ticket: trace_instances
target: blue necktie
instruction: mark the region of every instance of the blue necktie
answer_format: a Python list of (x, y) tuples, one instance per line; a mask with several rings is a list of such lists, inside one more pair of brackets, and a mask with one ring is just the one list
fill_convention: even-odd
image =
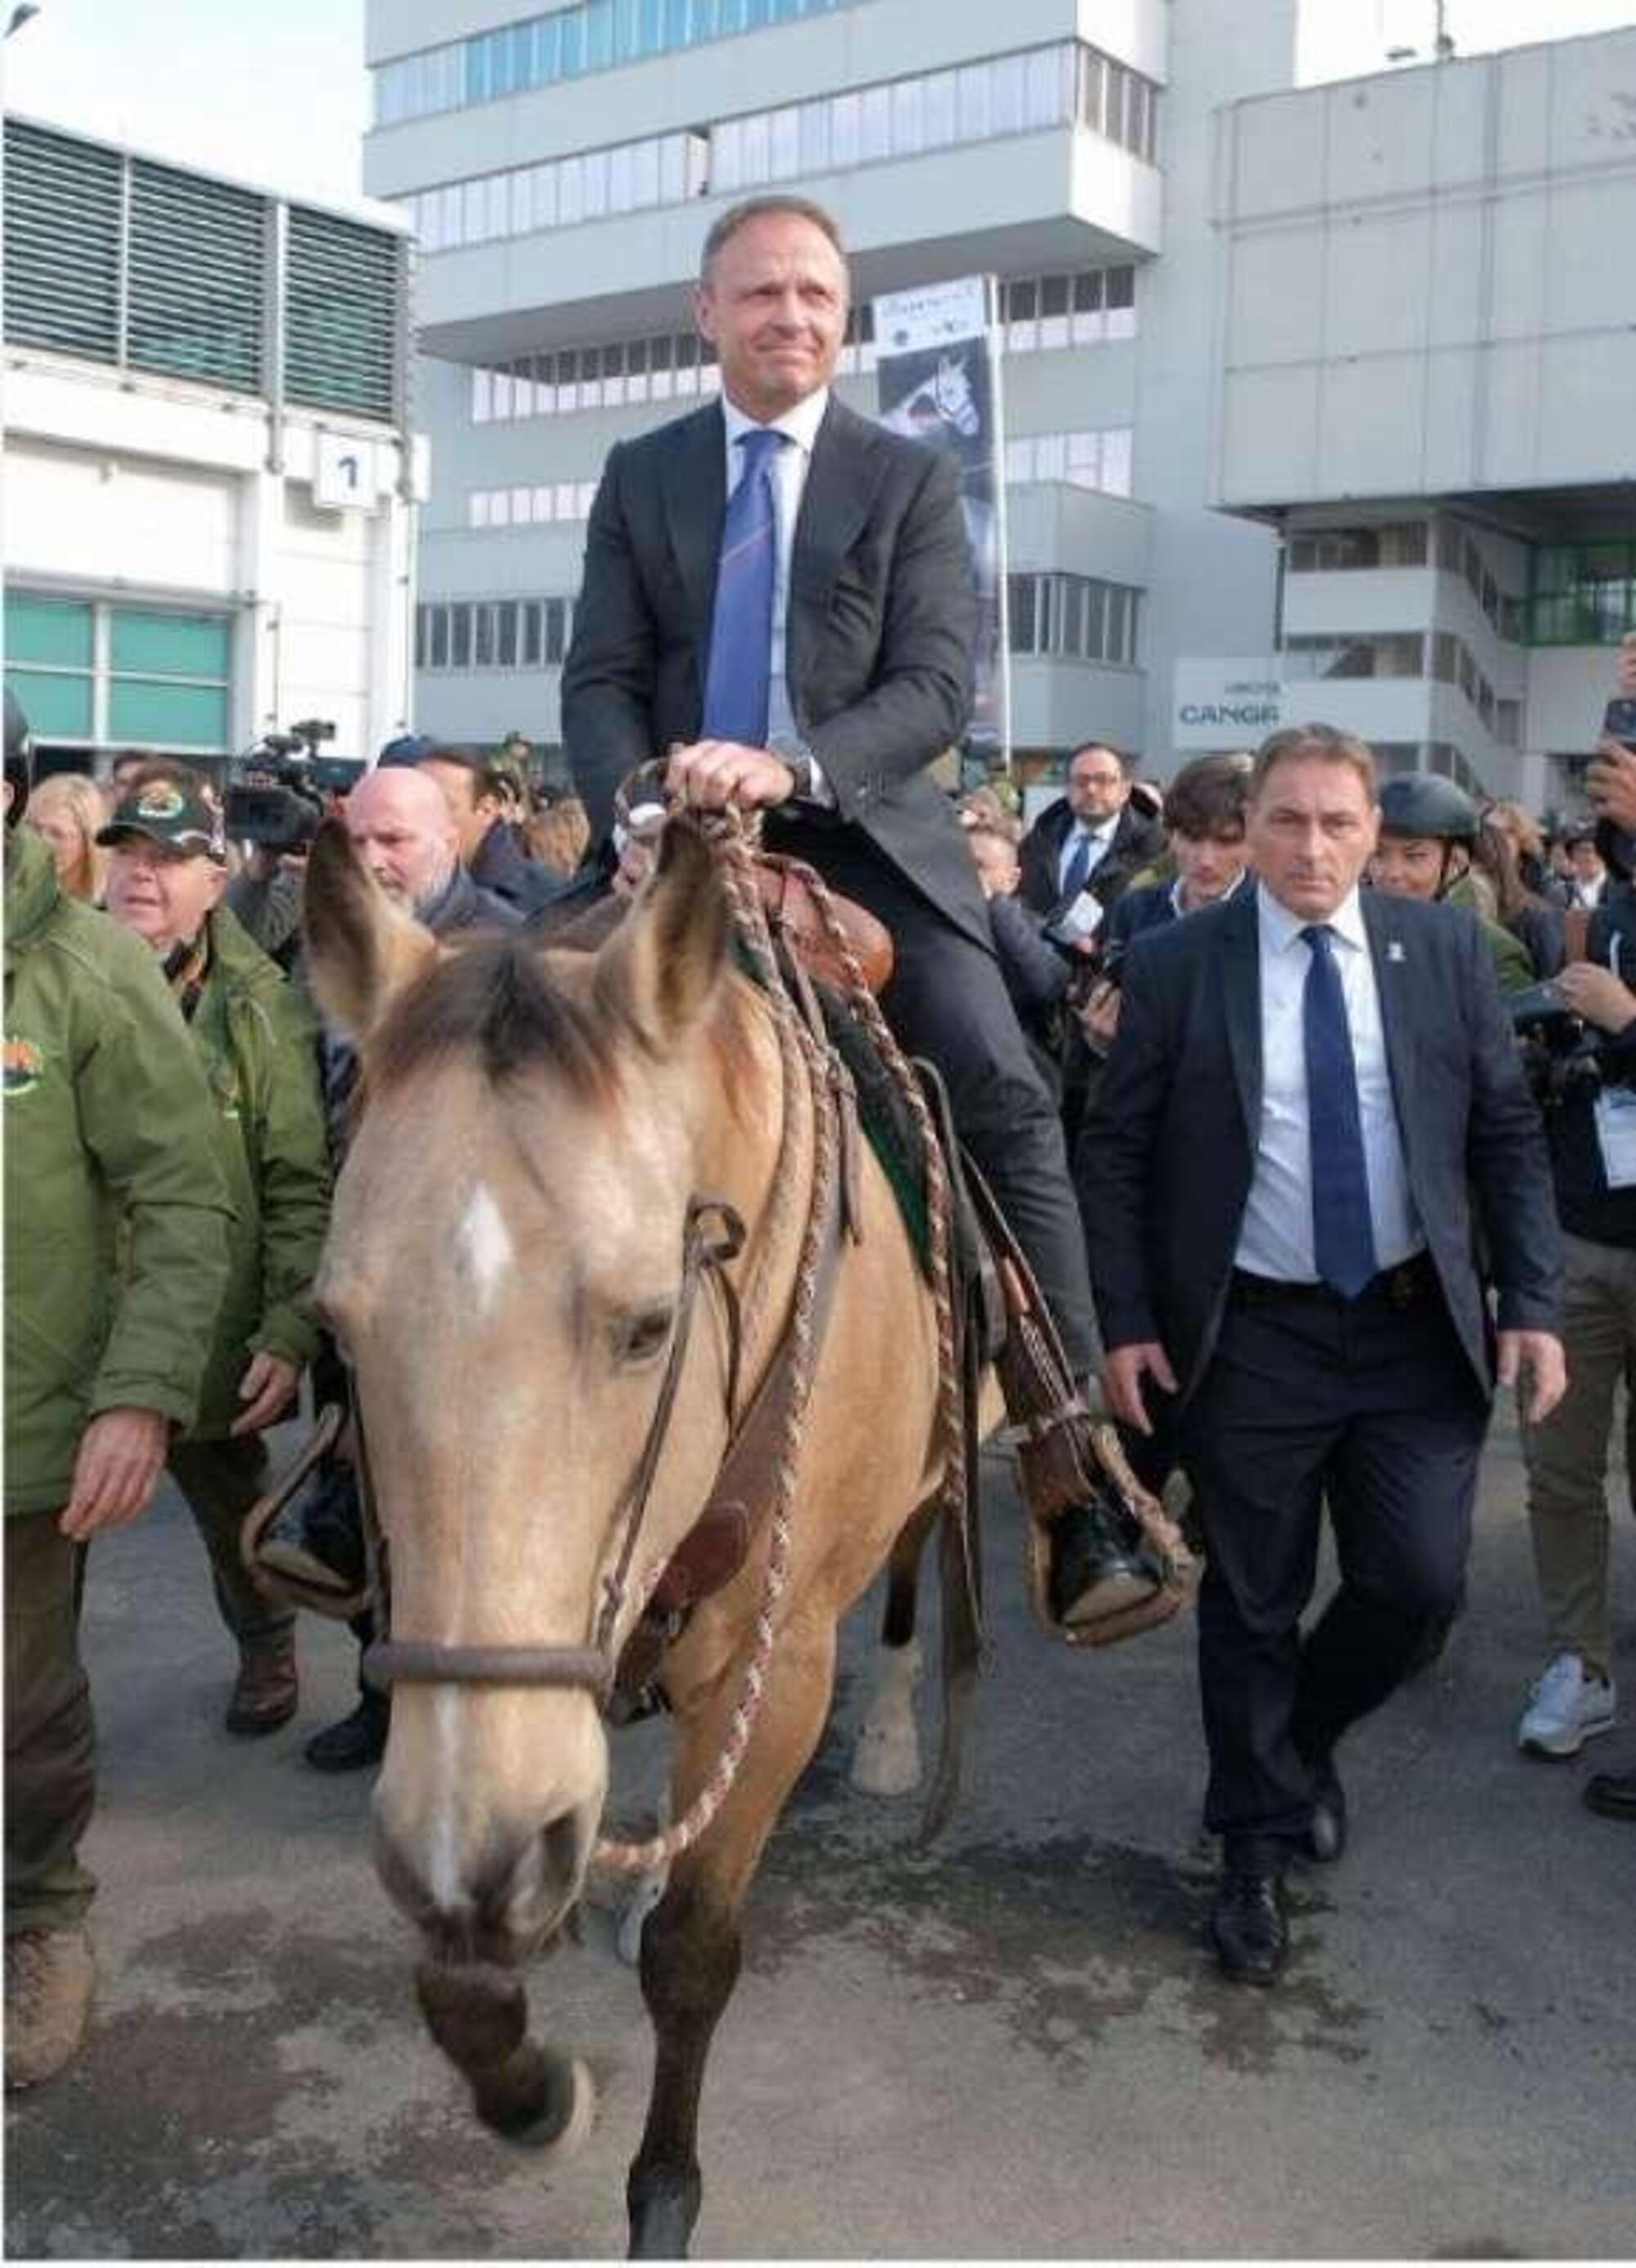
[(769, 427), (741, 433), (735, 446), (744, 452), (745, 468), (727, 503), (722, 535), (705, 689), (702, 737), (763, 747), (768, 727), (771, 644), (776, 568), (776, 516), (772, 481), (772, 464), (787, 437)]
[(1345, 1298), (1356, 1298), (1377, 1272), (1355, 1065), (1340, 971), (1334, 956), (1334, 932), (1326, 925), (1308, 925), (1301, 933), (1312, 952), (1302, 1001), (1310, 1147), (1315, 1259), (1321, 1279)]
[(1077, 898), (1085, 887), (1090, 865), (1091, 838), (1087, 831), (1080, 829), (1062, 881), (1061, 899), (1069, 904)]

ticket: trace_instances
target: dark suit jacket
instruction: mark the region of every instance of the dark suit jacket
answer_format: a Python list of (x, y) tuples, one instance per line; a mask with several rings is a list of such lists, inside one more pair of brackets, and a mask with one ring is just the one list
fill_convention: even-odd
[[(816, 438), (794, 538), (786, 630), (786, 681), (797, 728), (823, 770), (842, 821), (856, 824), (947, 916), (988, 948), (990, 925), (970, 856), (950, 804), (925, 768), (961, 738), (969, 703), (977, 604), (954, 460), (858, 416), (832, 395)], [(614, 447), (589, 519), (584, 578), (563, 683), (564, 739), (596, 837), (608, 831), (616, 784), (635, 765), (699, 737), (726, 491), (725, 429), (719, 404)]]
[[(1249, 885), (1228, 902), (1139, 937), (1124, 959), (1121, 1023), (1080, 1155), (1091, 1205), (1089, 1248), (1098, 1319), (1108, 1347), (1157, 1340), (1165, 1346), (1184, 1396), (1196, 1388), (1212, 1352), (1253, 1176), (1261, 1114), (1262, 1042), (1257, 889)], [(1492, 1386), (1488, 1320), (1476, 1251), (1481, 1224), (1502, 1329), (1554, 1329), (1560, 1250), (1544, 1137), (1500, 1000), (1488, 948), (1477, 920), (1459, 909), (1364, 892), (1361, 902), (1374, 960), (1387, 1053), (1410, 1189), (1452, 1319), (1484, 1390)]]
[[(1021, 878), (1018, 893), (1034, 911), (1050, 917), (1062, 900), (1058, 877), (1063, 845), (1075, 821), (1065, 795), (1044, 808), (1023, 840), (1019, 854)], [(1126, 804), (1120, 814), (1113, 839), (1087, 885), (1091, 895), (1106, 909), (1113, 905), (1138, 872), (1164, 853), (1167, 843), (1162, 827)]]

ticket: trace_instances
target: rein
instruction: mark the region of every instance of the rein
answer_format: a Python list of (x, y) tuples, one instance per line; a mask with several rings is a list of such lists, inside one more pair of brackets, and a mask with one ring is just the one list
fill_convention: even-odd
[[(805, 1090), (812, 1114), (813, 1162), (809, 1199), (788, 1320), (752, 1406), (734, 1426), (741, 1333), (737, 1295), (726, 1270), (745, 1242), (744, 1222), (723, 1200), (695, 1195), (686, 1212), (682, 1275), (667, 1366), (642, 1451), (621, 1508), (624, 1531), (586, 1643), (579, 1646), (465, 1646), (387, 1638), (369, 1647), (362, 1665), (367, 1682), (533, 1686), (587, 1692), (606, 1705), (618, 1670), (613, 1635), (630, 1605), (630, 1571), (679, 1390), (700, 1281), (709, 1278), (721, 1294), (728, 1327), (726, 1406), (732, 1432), (711, 1500), (737, 1483), (761, 1482), (764, 1434), (774, 1443), (767, 1560), (753, 1642), (721, 1752), (683, 1817), (645, 1843), (599, 1839), (593, 1862), (621, 1872), (652, 1873), (700, 1840), (731, 1792), (757, 1719), (774, 1647), (777, 1608), (788, 1578), (792, 1519), (810, 1398), (849, 1212), (856, 1127), (847, 1131), (847, 1084), (822, 1032), (803, 1017), (784, 980), (741, 821), (731, 813), (707, 827), (739, 934), (770, 1006), (779, 1046), (788, 1111)], [(898, 1083), (924, 1134), (940, 1360), (939, 1430), (944, 1454), (944, 1498), (954, 1505), (963, 1498), (966, 1456), (949, 1271), (951, 1226), (948, 1183), (919, 1084), (889, 1032), (819, 876), (800, 868), (845, 979), (844, 990)], [(384, 1557), (360, 1432), (357, 1449), (366, 1531), (379, 1574)], [(638, 1616), (665, 1570), (661, 1562), (636, 1590)]]

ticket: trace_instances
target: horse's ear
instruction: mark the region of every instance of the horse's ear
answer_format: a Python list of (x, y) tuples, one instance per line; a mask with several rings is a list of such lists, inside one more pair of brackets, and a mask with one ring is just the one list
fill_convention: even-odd
[(394, 906), (359, 858), (343, 825), (331, 819), (320, 828), (306, 861), (303, 915), (306, 961), (310, 985), (325, 1020), (359, 1043), (367, 1038), (395, 994), (437, 958), (438, 947), (428, 931)]
[(726, 889), (716, 861), (696, 828), (683, 818), (666, 826), (655, 869), (625, 921), (598, 954), (597, 989), (610, 1010), (621, 1015), (658, 1051), (666, 1052), (708, 1011), (727, 966), (732, 927)]

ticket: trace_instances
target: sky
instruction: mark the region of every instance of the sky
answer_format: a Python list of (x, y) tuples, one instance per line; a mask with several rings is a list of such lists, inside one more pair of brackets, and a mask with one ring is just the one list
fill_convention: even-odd
[[(6, 103), (113, 140), (129, 140), (180, 161), (232, 173), (266, 187), (315, 196), (357, 197), (361, 183), (360, 144), (370, 105), (363, 55), (364, 0), (39, 0), (39, 13), (4, 44)], [(1298, 76), (1304, 84), (1382, 68), (1389, 47), (1410, 47), (1429, 61), (1434, 26), (1434, 0), (1302, 0)], [(1461, 54), (1636, 23), (1636, 0), (1448, 0), (1448, 24)]]

